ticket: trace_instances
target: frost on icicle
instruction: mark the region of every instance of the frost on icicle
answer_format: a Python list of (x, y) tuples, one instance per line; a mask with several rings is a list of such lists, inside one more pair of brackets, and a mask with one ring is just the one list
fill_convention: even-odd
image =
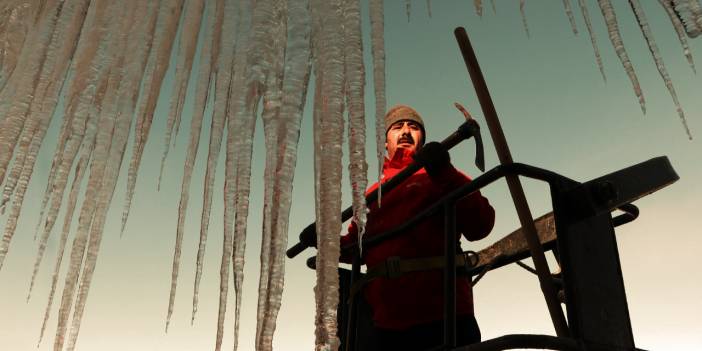
[(672, 3), (677, 14), (683, 23), (688, 36), (693, 39), (702, 33), (702, 6), (699, 2), (699, 0), (672, 0)]
[[(378, 168), (378, 176), (377, 180), (380, 184), (382, 177), (382, 167), (384, 162), (385, 144), (385, 127), (384, 116), (386, 108), (385, 83), (384, 17), (383, 0), (370, 0), (370, 4), (369, 8), (371, 28), (371, 47), (373, 63), (373, 73), (375, 104), (376, 109), (375, 114), (376, 140)], [(378, 196), (378, 205), (381, 206), (382, 194), (379, 187)]]
[(483, 7), (482, 0), (474, 0), (474, 6), (476, 13), (479, 17), (482, 17), (483, 11)]
[(169, 114), (167, 119), (163, 153), (157, 187), (160, 189), (160, 185), (167, 156), (171, 146), (171, 142), (174, 132), (177, 136), (183, 108), (195, 53), (202, 20), (205, 2), (204, 0), (186, 0), (186, 5), (180, 32), (180, 36), (176, 61), (176, 70), (170, 104)]
[[(51, 33), (45, 56), (38, 66), (39, 72), (35, 77), (36, 81), (21, 81), (22, 86), (18, 89), (18, 101), (13, 101), (8, 113), (0, 123), (0, 183), (4, 177), (7, 164), (15, 148), (15, 144), (19, 136), (19, 147), (15, 154), (13, 168), (5, 181), (8, 188), (16, 190), (14, 199), (12, 212), (8, 218), (0, 246), (0, 269), (9, 249), (10, 242), (15, 231), (25, 193), (34, 165), (39, 148), (44, 137), (59, 96), (60, 90), (74, 52), (79, 34), (85, 18), (88, 2), (78, 2), (63, 6), (54, 26), (49, 26)], [(14, 136), (5, 133), (16, 132)], [(1, 155), (5, 151), (8, 155)]]
[(431, 4), (431, 0), (426, 0), (426, 4), (427, 8), (428, 16), (430, 18), (432, 17)]
[[(67, 350), (72, 351), (75, 346), (92, 278), (94, 272), (107, 214), (114, 192), (128, 138), (141, 80), (152, 43), (157, 13), (156, 3), (134, 3), (124, 9), (122, 25), (112, 48), (111, 57), (115, 58), (111, 65), (109, 81), (101, 109), (99, 125), (88, 184), (79, 219), (79, 226), (71, 252), (71, 258), (59, 312), (59, 319), (54, 348), (61, 349), (65, 343), (68, 320), (72, 304), (74, 305), (73, 316), (68, 336)], [(80, 284), (75, 291), (80, 276)], [(85, 259), (81, 266), (83, 255)]]
[(579, 34), (578, 33), (576, 24), (570, 1), (571, 0), (563, 0), (564, 7), (568, 18), (571, 25), (572, 30), (575, 35)]
[(525, 32), (528, 38), (530, 35), (526, 16), (525, 11), (526, 0), (520, 0), (519, 6), (523, 24)]
[[(316, 310), (315, 325), (315, 350), (336, 350), (340, 344), (337, 335), (336, 313), (338, 301), (338, 273), (337, 269), (340, 251), (339, 234), (341, 230), (341, 147), (344, 124), (342, 113), (343, 109), (343, 29), (341, 21), (341, 0), (317, 0), (312, 3), (314, 22), (321, 21), (313, 26), (313, 55), (315, 59), (316, 89), (314, 116), (315, 120), (315, 177), (317, 186), (315, 200), (318, 255), (316, 261), (317, 279), (315, 289)], [(378, 8), (370, 10), (378, 14)]]
[(281, 247), (281, 242), (288, 243), (280, 237), (288, 235), (277, 230), (277, 222), (284, 220), (278, 216), (280, 203), (278, 198), (280, 190), (276, 183), (281, 158), (285, 155), (280, 154), (280, 144), (282, 137), (282, 130), (280, 116), (283, 92), (284, 58), (286, 45), (287, 29), (286, 3), (282, 1), (274, 1), (271, 17), (275, 22), (268, 28), (271, 36), (270, 55), (270, 66), (266, 76), (265, 89), (263, 96), (263, 109), (261, 115), (263, 120), (266, 150), (266, 165), (264, 176), (264, 201), (263, 222), (260, 260), (261, 264), (260, 269), (259, 291), (257, 315), (258, 319), (256, 341), (256, 350), (272, 350), (273, 336), (282, 295), (284, 279), (284, 257), (285, 243)]
[(0, 91), (2, 90), (16, 67), (29, 30), (29, 25), (36, 9), (36, 4), (29, 3), (25, 1), (14, 1), (6, 1), (0, 5)]
[(676, 14), (669, 0), (658, 0), (661, 5), (665, 10), (669, 17), (678, 37), (683, 49), (683, 52), (688, 62), (694, 73), (696, 73), (696, 70), (693, 59), (692, 54), (687, 41), (684, 25)]
[(643, 34), (658, 70), (671, 96), (676, 107), (677, 112), (682, 124), (689, 139), (691, 140), (692, 136), (684, 114), (671, 80), (664, 63), (657, 45), (655, 41), (644, 11), (638, 0), (629, 0), (630, 5), (634, 13), (640, 28)]
[(578, 0), (582, 15), (590, 38), (597, 64), (604, 81), (606, 82), (606, 76), (604, 72), (603, 62), (602, 61), (598, 45), (597, 45), (595, 33), (593, 30), (591, 21), (587, 5), (586, 0)]
[(343, 8), (344, 28), (344, 48), (346, 80), (345, 84), (346, 98), (348, 108), (349, 171), (351, 184), (353, 204), (353, 220), (358, 229), (359, 249), (363, 250), (361, 246), (368, 210), (366, 206), (365, 191), (367, 184), (367, 167), (365, 149), (366, 134), (365, 129), (365, 107), (364, 100), (365, 78), (365, 70), (363, 62), (363, 51), (361, 30), (360, 5), (358, 1), (349, 0), (344, 2)]
[[(190, 127), (190, 136), (187, 150), (181, 187), (181, 194), (179, 202), (174, 253), (173, 259), (169, 299), (165, 330), (167, 332), (174, 306), (181, 257), (185, 220), (189, 198), (189, 192), (193, 169), (196, 160), (205, 109), (211, 85), (211, 77), (212, 65), (216, 65), (216, 60), (219, 48), (219, 38), (224, 12), (224, 0), (219, 0), (214, 3), (209, 3), (206, 9), (206, 13), (204, 43), (201, 48), (197, 82)], [(211, 58), (215, 58), (214, 63)]]
[(72, 65), (73, 76), (69, 84), (65, 95), (64, 118), (41, 207), (40, 222), (47, 205), (48, 211), (40, 238), (28, 295), (29, 300), (50, 234), (57, 219), (66, 186), (71, 168), (81, 147), (86, 148), (90, 146), (95, 137), (96, 113), (91, 113), (94, 109), (94, 104), (100, 104), (97, 100), (98, 87), (107, 82), (104, 70), (108, 58), (106, 53), (111, 31), (117, 30), (116, 21), (110, 21), (111, 15), (115, 8), (108, 8), (106, 1), (96, 1), (91, 8), (91, 14), (93, 30), (81, 36)]
[(605, 21), (607, 28), (609, 37), (617, 55), (622, 63), (624, 68), (632, 83), (634, 91), (639, 101), (642, 110), (645, 114), (645, 100), (632, 64), (626, 52), (619, 30), (615, 13), (611, 3), (609, 0), (598, 0), (598, 3)]
[(406, 6), (406, 13), (408, 22), (410, 21), (411, 11), (411, 0), (405, 0)]
[(134, 194), (138, 172), (146, 143), (151, 129), (155, 110), (162, 83), (169, 65), (171, 53), (183, 7), (185, 0), (176, 0), (161, 2), (154, 43), (154, 48), (144, 76), (143, 93), (136, 115), (135, 135), (132, 154), (127, 175), (127, 190), (122, 214), (121, 235), (124, 232)]
[[(224, 15), (221, 27), (213, 38), (219, 38), (219, 48), (215, 66), (213, 63), (215, 76), (213, 77), (214, 91), (213, 111), (210, 132), (207, 162), (204, 185), (203, 206), (201, 217), (200, 235), (196, 260), (196, 270), (193, 295), (193, 302), (191, 320), (193, 324), (198, 309), (199, 295), (199, 287), (202, 275), (203, 264), (208, 232), (212, 201), (212, 192), (225, 124), (231, 87), (234, 52), (234, 45), (237, 40), (237, 30), (235, 25), (238, 20), (237, 4), (232, 0), (224, 2), (224, 8), (217, 11), (222, 11)], [(226, 33), (236, 33), (231, 35)]]
[[(248, 101), (251, 96), (247, 82), (248, 70), (247, 61), (248, 57), (247, 53), (250, 41), (253, 5), (253, 1), (239, 1), (238, 5), (237, 40), (236, 39), (232, 82), (226, 123), (227, 127), (226, 154), (224, 196), (224, 237), (223, 250), (220, 269), (220, 289), (215, 350), (220, 351), (224, 331), (223, 327), (226, 308), (230, 265), (233, 263), (235, 292), (236, 296), (234, 332), (234, 349), (238, 347), (238, 333), (241, 305), (245, 243), (245, 238), (235, 227), (241, 225), (237, 213), (240, 196), (237, 179), (238, 165), (237, 158), (243, 156), (238, 144), (244, 127), (242, 123), (247, 110), (255, 111), (255, 106), (251, 106)], [(255, 123), (250, 127), (252, 136)], [(254, 120), (253, 111), (249, 119)], [(244, 199), (248, 201), (248, 192)], [(249, 151), (248, 158), (252, 157)]]

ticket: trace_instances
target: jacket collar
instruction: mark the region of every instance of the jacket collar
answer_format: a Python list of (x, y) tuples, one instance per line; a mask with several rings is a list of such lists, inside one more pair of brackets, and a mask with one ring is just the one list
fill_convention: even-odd
[(385, 156), (385, 161), (383, 167), (384, 170), (391, 169), (403, 169), (414, 161), (413, 157), (415, 153), (414, 151), (402, 148), (398, 148), (394, 154), (392, 160)]

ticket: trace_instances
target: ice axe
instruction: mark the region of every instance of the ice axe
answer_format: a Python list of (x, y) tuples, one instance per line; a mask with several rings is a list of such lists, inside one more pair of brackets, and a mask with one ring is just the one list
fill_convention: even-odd
[(475, 120), (465, 108), (464, 106), (457, 102), (455, 102), (454, 105), (464, 116), (468, 125), (471, 130), (471, 134), (475, 141), (476, 147), (475, 166), (482, 172), (486, 171), (485, 170), (484, 151), (482, 139), (480, 132), (480, 128), (478, 124)]

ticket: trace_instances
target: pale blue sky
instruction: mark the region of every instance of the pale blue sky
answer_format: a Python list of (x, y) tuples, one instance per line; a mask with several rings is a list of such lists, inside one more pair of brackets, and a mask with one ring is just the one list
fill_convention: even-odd
[[(441, 140), (462, 121), (452, 103), (462, 102), (480, 122), (484, 120), (453, 36), (455, 26), (466, 26), (490, 89), (515, 161), (536, 165), (582, 181), (661, 155), (667, 155), (681, 178), (677, 183), (636, 203), (642, 212), (639, 219), (616, 230), (635, 339), (639, 348), (658, 350), (701, 350), (702, 283), (695, 272), (702, 224), (697, 208), (700, 197), (702, 117), (702, 79), (690, 70), (668, 19), (656, 1), (643, 4), (695, 138), (689, 142), (628, 5), (621, 0), (616, 7), (626, 47), (640, 79), (647, 102), (647, 113), (643, 116), (629, 82), (607, 38), (601, 14), (591, 0), (590, 12), (605, 66), (607, 84), (600, 76), (580, 12), (575, 12), (580, 35), (574, 36), (560, 1), (526, 3), (531, 38), (526, 38), (516, 1), (497, 1), (497, 15), (493, 14), (487, 0), (482, 19), (475, 14), (472, 1), (433, 1), (433, 18), (427, 18), (425, 1), (413, 1), (411, 22), (407, 22), (404, 1), (386, 1), (387, 104), (403, 103), (413, 105), (426, 121), (429, 140)], [(201, 292), (200, 311), (193, 327), (189, 323), (206, 149), (209, 134), (205, 131), (194, 176), (175, 311), (168, 335), (164, 331), (179, 194), (191, 106), (187, 105), (176, 148), (169, 156), (160, 193), (156, 187), (170, 85), (168, 76), (137, 185), (136, 194), (125, 237), (118, 238), (126, 180), (123, 173), (109, 213), (105, 235), (78, 342), (78, 350), (205, 350), (214, 348), (222, 225), (222, 199), (216, 191)], [(41, 154), (18, 231), (0, 276), (3, 292), (0, 299), (0, 350), (35, 350), (49, 283), (58, 238), (52, 239), (30, 304), (24, 303), (35, 253), (32, 237), (59, 123), (55, 123)], [(475, 289), (476, 314), (485, 339), (511, 333), (554, 333), (535, 277), (515, 266), (489, 273)], [(313, 349), (314, 273), (303, 265), (311, 250), (286, 263), (286, 285), (274, 345), (277, 350), (309, 350)], [(240, 349), (253, 350), (263, 187), (264, 147), (260, 122), (256, 129)], [(314, 220), (311, 102), (310, 92), (301, 135), (289, 236), (292, 245), (301, 229)], [(481, 249), (519, 226), (504, 181), (483, 190), (497, 210), (497, 223), (491, 236), (466, 248)], [(547, 188), (537, 182), (523, 182), (534, 217), (551, 210)], [(472, 164), (474, 150), (470, 142), (451, 151), (454, 164), (476, 177), (480, 173)], [(233, 298), (231, 294), (225, 330), (224, 350), (232, 346)], [(488, 169), (498, 164), (487, 130), (483, 131)], [(50, 350), (56, 325), (55, 309), (48, 325), (47, 338), (38, 350)], [(368, 141), (369, 179), (377, 173), (372, 136)], [(690, 39), (693, 55), (702, 66), (702, 39)], [(372, 80), (368, 73), (367, 116), (373, 118)], [(216, 188), (223, 188), (223, 157), (217, 175)], [(344, 180), (344, 205), (349, 204), (348, 180)], [(368, 136), (374, 134), (373, 123), (368, 119)], [(364, 24), (365, 44), (368, 48), (368, 24)], [(368, 50), (366, 69), (372, 68)]]

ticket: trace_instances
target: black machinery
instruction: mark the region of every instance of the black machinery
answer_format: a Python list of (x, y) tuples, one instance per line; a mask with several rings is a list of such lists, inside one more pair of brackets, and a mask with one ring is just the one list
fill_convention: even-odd
[[(628, 310), (614, 228), (637, 218), (639, 209), (630, 203), (675, 182), (678, 178), (667, 157), (657, 157), (586, 182), (578, 182), (551, 171), (524, 164), (512, 162), (507, 150), (507, 158), (500, 157), (502, 164), (489, 170), (466, 185), (457, 189), (398, 228), (364, 238), (362, 247), (367, 248), (401, 233), (428, 216), (442, 213), (444, 217), (445, 253), (457, 253), (455, 238), (455, 202), (503, 177), (509, 182), (516, 180), (518, 176), (539, 180), (549, 184), (554, 212), (533, 220), (522, 222), (522, 228), (478, 253), (473, 265), (463, 272), (479, 278), (487, 271), (532, 256), (539, 271), (537, 256), (543, 257), (543, 251), (553, 250), (562, 271), (558, 277), (539, 277), (558, 336), (517, 334), (507, 335), (468, 346), (456, 347), (456, 254), (445, 254), (444, 277), (444, 342), (433, 350), (471, 351), (519, 349), (588, 350), (636, 350)], [(341, 351), (363, 350), (360, 342), (368, 323), (358, 323), (359, 315), (367, 315), (366, 306), (359, 303), (357, 294), (346, 304), (351, 285), (361, 277), (357, 244), (341, 248), (355, 253), (352, 271), (340, 270), (339, 335), (342, 341)], [(477, 91), (497, 149), (500, 154), (499, 137), (507, 149), (497, 121), (497, 135), (495, 129), (496, 114), (463, 28), (458, 28), (456, 34)], [(476, 165), (482, 167), (482, 144), (477, 123), (466, 115), (467, 121), (442, 143), (448, 149), (473, 136), (477, 145)], [(288, 257), (294, 257), (307, 247), (312, 246), (316, 235), (313, 222), (300, 235), (300, 242), (288, 250)], [(382, 186), (382, 191), (387, 192), (420, 169), (422, 165), (414, 163)], [(558, 292), (557, 312), (554, 317), (553, 297), (550, 292)], [(342, 214), (342, 222), (347, 220), (353, 215), (350, 206)], [(367, 203), (377, 200), (377, 192), (367, 195)], [(567, 322), (563, 319), (561, 303), (565, 304)], [(615, 209), (623, 213), (615, 217), (611, 216)], [(314, 259), (310, 259), (307, 266), (314, 267)], [(519, 211), (518, 199), (510, 186)], [(533, 240), (528, 236), (531, 229)]]

